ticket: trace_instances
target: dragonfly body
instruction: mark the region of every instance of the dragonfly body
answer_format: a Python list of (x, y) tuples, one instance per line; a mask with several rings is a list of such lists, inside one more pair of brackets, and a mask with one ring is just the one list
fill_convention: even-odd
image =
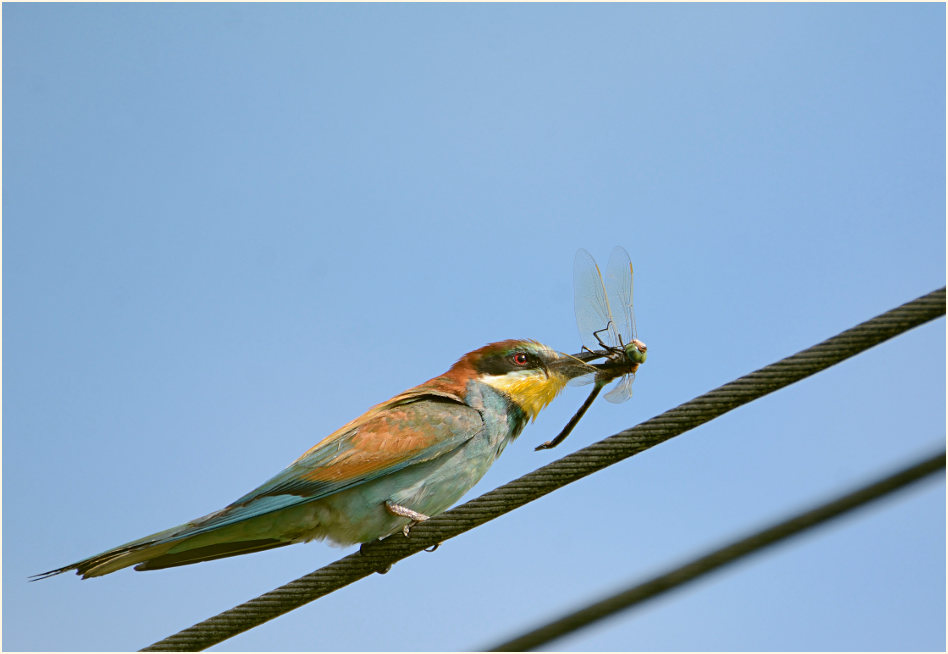
[(593, 364), (597, 371), (594, 375), (578, 378), (579, 383), (593, 382), (594, 386), (586, 400), (557, 437), (536, 447), (536, 450), (553, 448), (566, 438), (604, 388), (615, 379), (621, 378), (618, 384), (604, 396), (613, 403), (623, 402), (631, 396), (634, 375), (647, 358), (647, 346), (637, 338), (632, 308), (632, 288), (633, 272), (628, 253), (618, 245), (613, 251), (606, 270), (605, 280), (593, 257), (583, 248), (577, 252), (574, 267), (574, 305), (578, 329), (584, 344), (584, 352), (577, 356), (587, 361), (606, 359), (603, 363)]

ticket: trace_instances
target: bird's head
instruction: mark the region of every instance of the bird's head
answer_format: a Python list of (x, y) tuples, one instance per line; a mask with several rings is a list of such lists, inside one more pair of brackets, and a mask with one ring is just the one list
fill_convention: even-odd
[(534, 340), (506, 340), (486, 345), (463, 356), (441, 379), (450, 380), (460, 385), (475, 378), (506, 395), (532, 419), (558, 394), (570, 379), (595, 372), (595, 368), (572, 356), (558, 352)]

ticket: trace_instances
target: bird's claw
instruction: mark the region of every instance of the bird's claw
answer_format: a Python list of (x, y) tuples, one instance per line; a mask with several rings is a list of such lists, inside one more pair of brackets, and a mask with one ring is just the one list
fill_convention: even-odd
[(428, 516), (424, 516), (418, 519), (412, 520), (402, 527), (402, 532), (406, 538), (410, 538), (410, 532), (413, 527), (429, 518)]
[[(371, 557), (370, 550), (379, 540), (377, 539), (366, 543), (362, 543), (359, 550), (360, 554), (364, 556)], [(380, 574), (385, 574), (392, 568), (393, 564), (391, 562), (377, 567), (375, 571)]]

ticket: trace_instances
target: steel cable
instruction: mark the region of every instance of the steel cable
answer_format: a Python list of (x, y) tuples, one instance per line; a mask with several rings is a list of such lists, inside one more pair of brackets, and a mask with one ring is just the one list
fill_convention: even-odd
[(671, 590), (746, 556), (841, 515), (884, 496), (945, 468), (946, 451), (936, 454), (867, 485), (746, 537), (734, 541), (707, 554), (613, 595), (556, 619), (544, 625), (495, 646), (487, 651), (525, 651), (535, 649), (549, 642)]
[(304, 576), (146, 647), (141, 651), (199, 651), (281, 615), (373, 573), (386, 571), (395, 562), (449, 539), (566, 485), (700, 425), (737, 407), (820, 371), (908, 330), (945, 314), (945, 292), (942, 288), (890, 310), (807, 349), (746, 375), (635, 426), (577, 451), (414, 527), (409, 539), (399, 533), (363, 546), (360, 550)]

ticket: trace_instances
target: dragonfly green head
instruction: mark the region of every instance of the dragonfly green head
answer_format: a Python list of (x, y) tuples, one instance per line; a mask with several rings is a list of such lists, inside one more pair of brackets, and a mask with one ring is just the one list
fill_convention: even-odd
[(625, 346), (625, 352), (627, 357), (632, 361), (638, 364), (641, 364), (645, 362), (647, 357), (647, 348), (645, 344), (638, 339), (634, 339)]

